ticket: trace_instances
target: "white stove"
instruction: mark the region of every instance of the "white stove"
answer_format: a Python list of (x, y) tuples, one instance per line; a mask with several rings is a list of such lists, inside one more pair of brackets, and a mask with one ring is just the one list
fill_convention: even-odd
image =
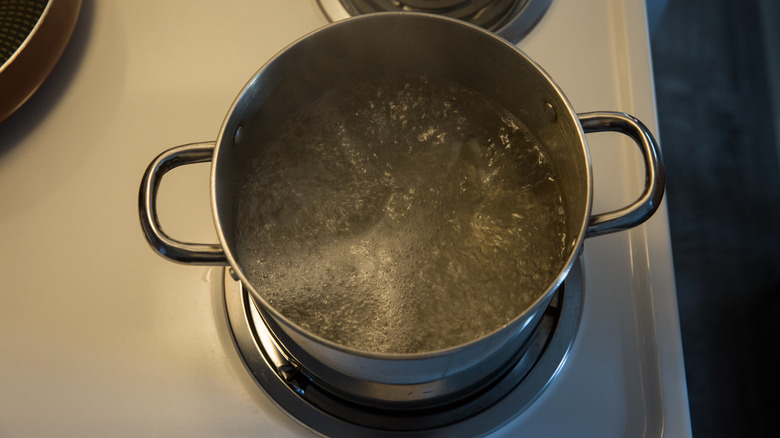
[[(138, 221), (138, 188), (143, 170), (155, 155), (176, 144), (213, 140), (237, 92), (262, 64), (292, 41), (328, 22), (315, 0), (203, 2), (103, 1), (84, 1), (79, 23), (63, 58), (38, 93), (0, 127), (0, 257), (3, 287), (0, 291), (0, 436), (314, 436), (279, 408), (248, 374), (231, 335), (224, 302), (222, 269), (176, 265), (156, 255), (145, 242)], [(537, 400), (492, 436), (690, 437), (690, 425), (666, 213), (664, 205), (647, 223), (629, 231), (587, 239), (584, 254), (584, 299), (578, 333), (559, 373)], [(554, 77), (577, 111), (613, 110), (631, 113), (657, 132), (644, 2), (637, 0), (555, 0), (536, 26), (518, 45)], [(184, 241), (216, 241), (209, 207), (208, 164), (183, 167), (168, 175), (159, 195), (160, 218), (167, 231)], [(589, 134), (595, 178), (595, 213), (617, 208), (633, 200), (641, 190), (643, 173), (637, 150), (628, 140), (614, 134)]]

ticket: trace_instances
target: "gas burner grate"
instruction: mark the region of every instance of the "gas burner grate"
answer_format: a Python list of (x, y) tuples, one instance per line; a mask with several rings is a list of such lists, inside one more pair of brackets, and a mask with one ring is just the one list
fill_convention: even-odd
[(528, 33), (545, 12), (552, 0), (317, 0), (330, 21), (334, 21), (351, 16), (380, 12), (417, 12), (428, 13), (446, 16), (468, 22), (495, 33), (515, 43)]

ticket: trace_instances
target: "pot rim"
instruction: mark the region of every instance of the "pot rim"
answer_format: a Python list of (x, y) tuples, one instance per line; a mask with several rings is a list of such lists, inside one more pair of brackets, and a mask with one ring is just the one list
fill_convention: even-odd
[[(416, 12), (395, 11), (364, 14), (327, 24), (297, 39), (282, 49), (260, 67), (245, 84), (229, 108), (218, 135), (214, 150), (210, 174), (211, 209), (218, 238), (230, 266), (255, 299), (274, 319), (302, 335), (324, 346), (341, 352), (366, 358), (387, 361), (399, 361), (422, 360), (457, 354), (462, 351), (470, 349), (473, 345), (504, 331), (517, 328), (515, 326), (535, 309), (541, 306), (564, 281), (580, 254), (587, 231), (592, 205), (592, 170), (590, 153), (583, 128), (572, 105), (556, 82), (538, 63), (516, 46), (501, 37), (475, 25), (445, 16)], [(443, 349), (414, 353), (389, 353), (366, 351), (339, 344), (309, 331), (293, 322), (269, 303), (254, 288), (241, 268), (225, 238), (216, 200), (217, 165), (224, 138), (233, 138), (233, 133), (227, 131), (230, 120), (239, 103), (256, 80), (261, 77), (264, 71), (294, 46), (319, 34), (340, 26), (350, 26), (353, 22), (383, 19), (398, 19), (402, 17), (410, 17), (421, 20), (446, 21), (494, 40), (496, 45), (503, 45), (528, 62), (551, 86), (560, 102), (566, 110), (565, 116), (574, 120), (580, 147), (585, 157), (586, 189), (586, 204), (580, 223), (579, 231), (570, 248), (568, 257), (556, 277), (538, 297), (512, 320), (489, 333), (465, 343)]]

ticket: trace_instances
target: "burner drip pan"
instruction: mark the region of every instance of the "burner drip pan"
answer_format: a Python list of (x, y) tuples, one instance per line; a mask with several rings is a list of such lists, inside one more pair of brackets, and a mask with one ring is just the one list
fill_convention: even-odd
[(514, 43), (519, 42), (535, 25), (544, 14), (549, 6), (552, 0), (318, 0), (320, 7), (330, 21), (336, 21), (352, 16), (378, 12), (420, 12), (446, 16), (468, 22), (495, 33)]
[(556, 293), (530, 338), (522, 345), (513, 359), (496, 375), (486, 377), (482, 385), (470, 392), (446, 402), (429, 405), (378, 404), (356, 399), (340, 391), (337, 384), (321, 380), (300, 366), (277, 336), (248, 292), (224, 270), (224, 293), (228, 319), (238, 352), (254, 379), (277, 405), (306, 427), (326, 436), (358, 437), (417, 436), (481, 436), (496, 430), (520, 414), (536, 400), (562, 367), (579, 325), (583, 295), (583, 284), (581, 260), (574, 265), (565, 282)]

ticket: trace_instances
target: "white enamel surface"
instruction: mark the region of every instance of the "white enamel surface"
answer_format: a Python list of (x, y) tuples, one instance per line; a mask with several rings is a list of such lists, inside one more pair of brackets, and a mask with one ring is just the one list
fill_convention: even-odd
[[(172, 264), (153, 253), (142, 237), (137, 211), (137, 193), (144, 167), (161, 151), (177, 144), (214, 139), (230, 104), (247, 79), (273, 54), (305, 33), (327, 23), (314, 0), (265, 0), (220, 2), (87, 0), (71, 45), (43, 88), (16, 114), (0, 126), (0, 436), (308, 436), (312, 435), (276, 408), (245, 372), (229, 337), (218, 288), (220, 277), (215, 269)], [(589, 239), (586, 243), (586, 299), (580, 333), (561, 375), (537, 403), (495, 436), (600, 436), (687, 436), (690, 432), (666, 215), (664, 208), (646, 225), (629, 232)], [(555, 0), (540, 24), (520, 45), (555, 78), (578, 111), (617, 110), (633, 113), (657, 133), (643, 4), (633, 0)], [(173, 237), (195, 241), (215, 241), (208, 200), (208, 165), (174, 170), (163, 182), (159, 200), (162, 225)], [(641, 176), (635, 147), (616, 134), (589, 135), (593, 159), (597, 212), (620, 206), (640, 192)]]

